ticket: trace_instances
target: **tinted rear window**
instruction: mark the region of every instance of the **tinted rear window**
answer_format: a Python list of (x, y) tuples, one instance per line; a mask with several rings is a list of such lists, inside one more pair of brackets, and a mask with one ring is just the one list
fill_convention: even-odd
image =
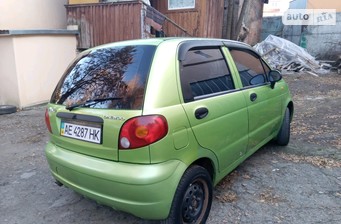
[[(99, 100), (98, 102), (87, 105), (92, 108), (121, 109), (142, 109), (144, 95), (147, 77), (156, 46), (146, 45), (138, 45), (136, 46), (126, 46), (98, 49), (93, 51), (77, 60), (66, 72), (57, 86), (51, 98), (51, 103), (54, 103), (69, 106), (84, 103), (93, 100)], [(110, 98), (110, 100), (100, 101), (100, 99), (105, 99)]]

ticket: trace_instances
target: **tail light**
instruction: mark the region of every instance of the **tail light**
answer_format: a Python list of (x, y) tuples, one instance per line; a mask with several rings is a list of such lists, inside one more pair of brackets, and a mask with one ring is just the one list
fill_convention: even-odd
[(48, 129), (51, 134), (52, 132), (52, 130), (49, 116), (48, 109), (46, 109), (45, 114), (45, 122)]
[(119, 141), (119, 149), (132, 149), (141, 147), (149, 145), (161, 139), (168, 134), (168, 126), (166, 118), (160, 115), (149, 115), (147, 116), (135, 117), (125, 122), (122, 127), (120, 132)]

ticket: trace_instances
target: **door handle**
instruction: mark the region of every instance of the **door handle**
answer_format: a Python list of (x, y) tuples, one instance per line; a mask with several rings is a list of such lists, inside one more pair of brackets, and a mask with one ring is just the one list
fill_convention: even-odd
[(251, 95), (250, 93), (250, 99), (252, 102), (256, 100), (257, 98), (257, 94), (256, 93), (252, 93)]
[(208, 112), (209, 112), (207, 108), (203, 107), (196, 109), (195, 112), (195, 116), (197, 119), (201, 119), (205, 118), (208, 114)]

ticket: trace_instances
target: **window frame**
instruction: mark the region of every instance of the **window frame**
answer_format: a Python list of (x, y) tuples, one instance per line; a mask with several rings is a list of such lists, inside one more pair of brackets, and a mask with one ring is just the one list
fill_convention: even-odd
[(168, 0), (167, 3), (167, 9), (168, 11), (183, 10), (192, 10), (196, 9), (196, 0), (193, 0), (194, 2), (193, 8), (192, 6), (186, 7), (180, 7), (170, 8), (170, 1), (177, 1), (175, 0)]
[[(239, 91), (236, 84), (237, 84), (235, 78), (232, 73), (232, 71), (225, 54), (223, 49), (224, 45), (220, 42), (209, 42), (199, 44), (198, 45), (196, 41), (189, 41), (191, 42), (186, 42), (181, 45), (180, 46), (178, 54), (179, 66), (179, 71), (180, 87), (182, 92), (182, 96), (184, 103), (188, 103), (193, 102), (200, 100), (217, 96), (223, 95), (234, 92)], [(186, 85), (188, 85), (187, 87), (183, 85), (185, 85), (182, 81), (183, 70), (183, 61), (185, 61), (187, 52), (188, 52), (194, 49), (195, 50), (215, 49), (219, 50), (225, 64), (226, 68), (227, 69), (229, 73), (228, 74), (231, 79), (232, 85), (233, 85), (233, 89), (226, 90), (197, 96), (193, 96), (193, 92), (191, 92), (190, 97), (186, 97), (185, 88), (191, 89), (191, 87), (189, 81)]]

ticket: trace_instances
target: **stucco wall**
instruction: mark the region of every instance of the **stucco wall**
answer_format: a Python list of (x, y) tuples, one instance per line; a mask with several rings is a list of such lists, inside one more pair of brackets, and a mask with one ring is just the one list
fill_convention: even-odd
[(66, 11), (64, 5), (67, 4), (67, 0), (0, 0), (0, 30), (30, 29), (66, 29)]
[(307, 3), (307, 9), (336, 9), (337, 12), (341, 12), (341, 1), (339, 0), (308, 0)]
[(269, 34), (281, 37), (283, 32), (284, 25), (282, 22), (282, 16), (267, 16), (269, 17), (264, 17), (262, 21), (262, 25), (261, 40), (262, 42)]
[(0, 37), (0, 59), (1, 57), (0, 64), (0, 105), (5, 104), (12, 104), (19, 105), (20, 103), (18, 85), (18, 81), (16, 73), (16, 68), (14, 51), (13, 38), (9, 37)]
[[(10, 104), (15, 105), (20, 108), (34, 105), (46, 102), (50, 99), (53, 90), (68, 65), (76, 55), (76, 35), (10, 35), (5, 37), (0, 37), (0, 58), (3, 58), (0, 61), (0, 104)], [(5, 50), (3, 51), (3, 45)]]
[(336, 26), (308, 26), (306, 31), (302, 33), (306, 38), (307, 51), (311, 54), (318, 58), (324, 59), (337, 60), (340, 55), (341, 57), (341, 11), (336, 14)]
[(339, 0), (294, 0), (290, 2), (290, 8), (293, 9), (336, 9), (336, 12), (341, 12), (341, 1)]

